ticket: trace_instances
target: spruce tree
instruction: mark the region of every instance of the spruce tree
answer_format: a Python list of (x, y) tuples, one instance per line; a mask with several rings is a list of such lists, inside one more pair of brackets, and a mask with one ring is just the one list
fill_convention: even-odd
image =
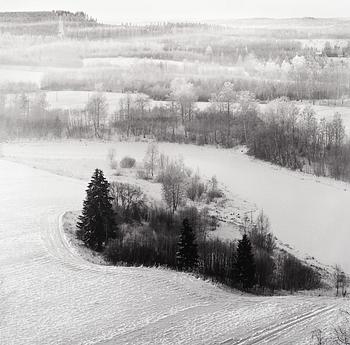
[(246, 234), (244, 234), (242, 239), (239, 242), (237, 250), (237, 255), (235, 265), (236, 276), (239, 282), (245, 290), (253, 287), (255, 280), (255, 265), (251, 242)]
[(198, 264), (198, 255), (195, 234), (188, 220), (189, 219), (184, 219), (182, 229), (178, 243), (178, 247), (176, 255), (177, 267), (181, 270), (189, 271), (194, 269)]
[(114, 219), (114, 213), (112, 209), (111, 198), (109, 195), (109, 183), (105, 178), (102, 170), (96, 169), (86, 191), (87, 194), (83, 206), (82, 214), (79, 216), (79, 220), (77, 225), (78, 229), (77, 236), (90, 248), (97, 251), (101, 251), (104, 245), (106, 245), (109, 239), (116, 237), (117, 230)]

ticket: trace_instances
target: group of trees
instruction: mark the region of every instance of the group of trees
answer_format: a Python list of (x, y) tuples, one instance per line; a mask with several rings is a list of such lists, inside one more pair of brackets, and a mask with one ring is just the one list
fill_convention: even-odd
[(350, 170), (349, 154), (350, 150), (349, 143), (346, 138), (344, 125), (339, 114), (335, 114), (334, 118), (328, 121), (324, 119), (317, 120), (313, 108), (307, 107), (301, 110), (296, 105), (285, 100), (280, 100), (272, 104), (266, 112), (263, 121), (259, 122), (248, 142), (249, 152), (256, 157), (262, 159), (267, 160), (279, 165), (294, 169), (298, 169), (324, 176), (331, 176), (338, 179), (348, 180), (350, 177)]
[(78, 69), (73, 71), (68, 75), (62, 72), (51, 73), (45, 75), (42, 82), (42, 87), (48, 90), (75, 90), (79, 91), (94, 90), (96, 83), (100, 85), (101, 91), (126, 92), (133, 92), (144, 93), (156, 100), (170, 100), (175, 94), (174, 87), (179, 79), (186, 79), (189, 84), (183, 83), (177, 90), (182, 98), (193, 97), (206, 102), (210, 99), (211, 95), (218, 92), (223, 82), (228, 81), (234, 83), (234, 92), (248, 91), (254, 93), (259, 101), (269, 101), (282, 97), (287, 97), (293, 100), (337, 100), (340, 104), (349, 93), (350, 77), (348, 59), (340, 59), (332, 60), (325, 57), (305, 56), (295, 56), (291, 59), (262, 61), (249, 53), (244, 59), (240, 57), (234, 66), (201, 62), (190, 62), (186, 60), (179, 62), (148, 59), (144, 60), (134, 60), (127, 66), (120, 65), (111, 68), (108, 64), (89, 69), (83, 72)]
[(320, 275), (291, 255), (276, 250), (273, 236), (269, 230), (267, 219), (262, 213), (256, 222), (243, 229), (244, 235), (238, 242), (223, 241), (206, 235), (208, 227), (208, 219), (206, 214), (194, 207), (183, 207), (174, 211), (148, 205), (142, 192), (139, 188), (118, 182), (108, 183), (101, 170), (96, 169), (88, 188), (81, 215), (77, 224), (77, 236), (91, 249), (103, 252), (104, 257), (115, 264), (123, 263), (129, 265), (166, 266), (176, 269), (194, 272), (224, 284), (246, 290), (258, 289), (286, 289), (292, 291), (303, 289), (310, 289), (320, 286)]
[(30, 137), (43, 138), (52, 137), (59, 138), (64, 136), (68, 120), (68, 111), (57, 109), (49, 109), (49, 105), (47, 101), (45, 93), (37, 92), (29, 96), (24, 92), (18, 94), (6, 95), (0, 93), (0, 133), (3, 138), (23, 138)]
[(95, 23), (95, 26), (85, 26), (81, 25), (76, 27), (70, 26), (66, 34), (67, 37), (78, 40), (87, 39), (93, 40), (104, 39), (136, 38), (138, 37), (157, 36), (167, 34), (171, 34), (175, 32), (181, 33), (188, 32), (208, 31), (213, 25), (199, 23), (181, 22), (173, 23), (175, 22), (159, 22), (144, 25), (132, 23), (125, 23), (118, 25), (104, 25)]

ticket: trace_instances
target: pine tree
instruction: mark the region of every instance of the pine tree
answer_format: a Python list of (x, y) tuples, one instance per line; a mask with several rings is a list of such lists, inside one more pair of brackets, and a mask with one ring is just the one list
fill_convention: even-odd
[(242, 239), (239, 242), (237, 250), (237, 255), (235, 265), (236, 276), (239, 282), (245, 290), (250, 288), (254, 285), (255, 279), (255, 266), (254, 259), (251, 242), (246, 234), (244, 234)]
[(176, 255), (177, 266), (180, 270), (184, 270), (189, 271), (194, 269), (198, 264), (198, 258), (197, 245), (195, 241), (196, 240), (194, 231), (190, 225), (188, 219), (184, 219), (181, 233), (178, 244), (178, 249)]
[(83, 205), (83, 209), (77, 225), (78, 229), (77, 235), (88, 247), (94, 250), (101, 251), (104, 245), (106, 245), (109, 239), (116, 237), (117, 229), (114, 219), (114, 214), (112, 209), (111, 198), (109, 195), (109, 183), (105, 178), (102, 170), (96, 169), (86, 191), (87, 195)]

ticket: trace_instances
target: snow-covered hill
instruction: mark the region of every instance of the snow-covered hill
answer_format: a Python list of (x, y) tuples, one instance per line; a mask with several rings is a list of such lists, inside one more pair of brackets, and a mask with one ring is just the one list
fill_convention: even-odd
[(86, 261), (72, 251), (58, 225), (59, 215), (68, 209), (80, 209), (86, 182), (77, 179), (61, 176), (15, 163), (0, 160), (0, 283), (0, 344), (210, 344), (291, 344), (304, 344), (309, 342), (312, 330), (318, 327), (331, 327), (337, 323), (340, 306), (346, 307), (349, 302), (334, 298), (300, 297), (254, 297), (226, 290), (186, 274), (157, 269), (101, 266)]

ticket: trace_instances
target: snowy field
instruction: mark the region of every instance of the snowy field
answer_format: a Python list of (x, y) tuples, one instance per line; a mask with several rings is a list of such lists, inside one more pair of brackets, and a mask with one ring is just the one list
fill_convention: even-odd
[[(223, 289), (186, 274), (157, 269), (116, 267), (95, 265), (78, 256), (70, 246), (59, 226), (59, 217), (64, 211), (81, 208), (86, 182), (0, 159), (0, 191), (1, 195), (0, 208), (0, 310), (1, 344), (11, 345), (40, 344), (112, 344), (292, 344), (309, 344), (313, 329), (332, 327), (340, 321), (339, 309), (350, 307), (349, 302), (341, 299), (294, 296), (284, 297), (254, 297)], [(106, 146), (100, 145), (49, 144), (47, 150), (42, 144), (30, 145), (6, 145), (5, 153), (30, 158), (44, 158), (47, 154), (63, 159), (84, 161), (93, 156), (102, 160)], [(122, 144), (118, 152), (131, 151), (135, 156), (145, 148), (140, 145)], [(176, 147), (168, 146), (163, 148), (181, 150)], [(197, 152), (191, 150), (201, 158), (201, 149)]]
[(31, 67), (19, 66), (10, 66), (0, 65), (0, 83), (9, 82), (28, 82), (33, 83), (40, 87), (41, 81), (44, 74), (42, 71), (36, 69)]
[[(209, 177), (216, 175), (219, 181), (224, 184), (230, 193), (263, 210), (269, 216), (273, 231), (282, 242), (287, 243), (302, 252), (315, 257), (325, 264), (341, 264), (349, 273), (350, 269), (350, 262), (348, 256), (348, 243), (350, 243), (350, 214), (348, 210), (350, 203), (350, 192), (348, 184), (325, 178), (317, 178), (310, 175), (294, 172), (253, 159), (238, 150), (229, 150), (178, 144), (162, 143), (159, 150), (171, 156), (182, 156), (186, 165), (196, 170), (198, 168), (203, 175)], [(111, 174), (106, 157), (108, 151), (111, 147), (115, 148), (118, 160), (127, 155), (134, 157), (140, 162), (143, 158), (147, 147), (147, 143), (110, 143), (75, 141), (69, 142), (47, 142), (4, 144), (3, 153), (7, 158), (18, 161), (65, 176), (77, 178), (87, 181), (95, 168), (100, 168), (106, 171), (107, 176)]]

